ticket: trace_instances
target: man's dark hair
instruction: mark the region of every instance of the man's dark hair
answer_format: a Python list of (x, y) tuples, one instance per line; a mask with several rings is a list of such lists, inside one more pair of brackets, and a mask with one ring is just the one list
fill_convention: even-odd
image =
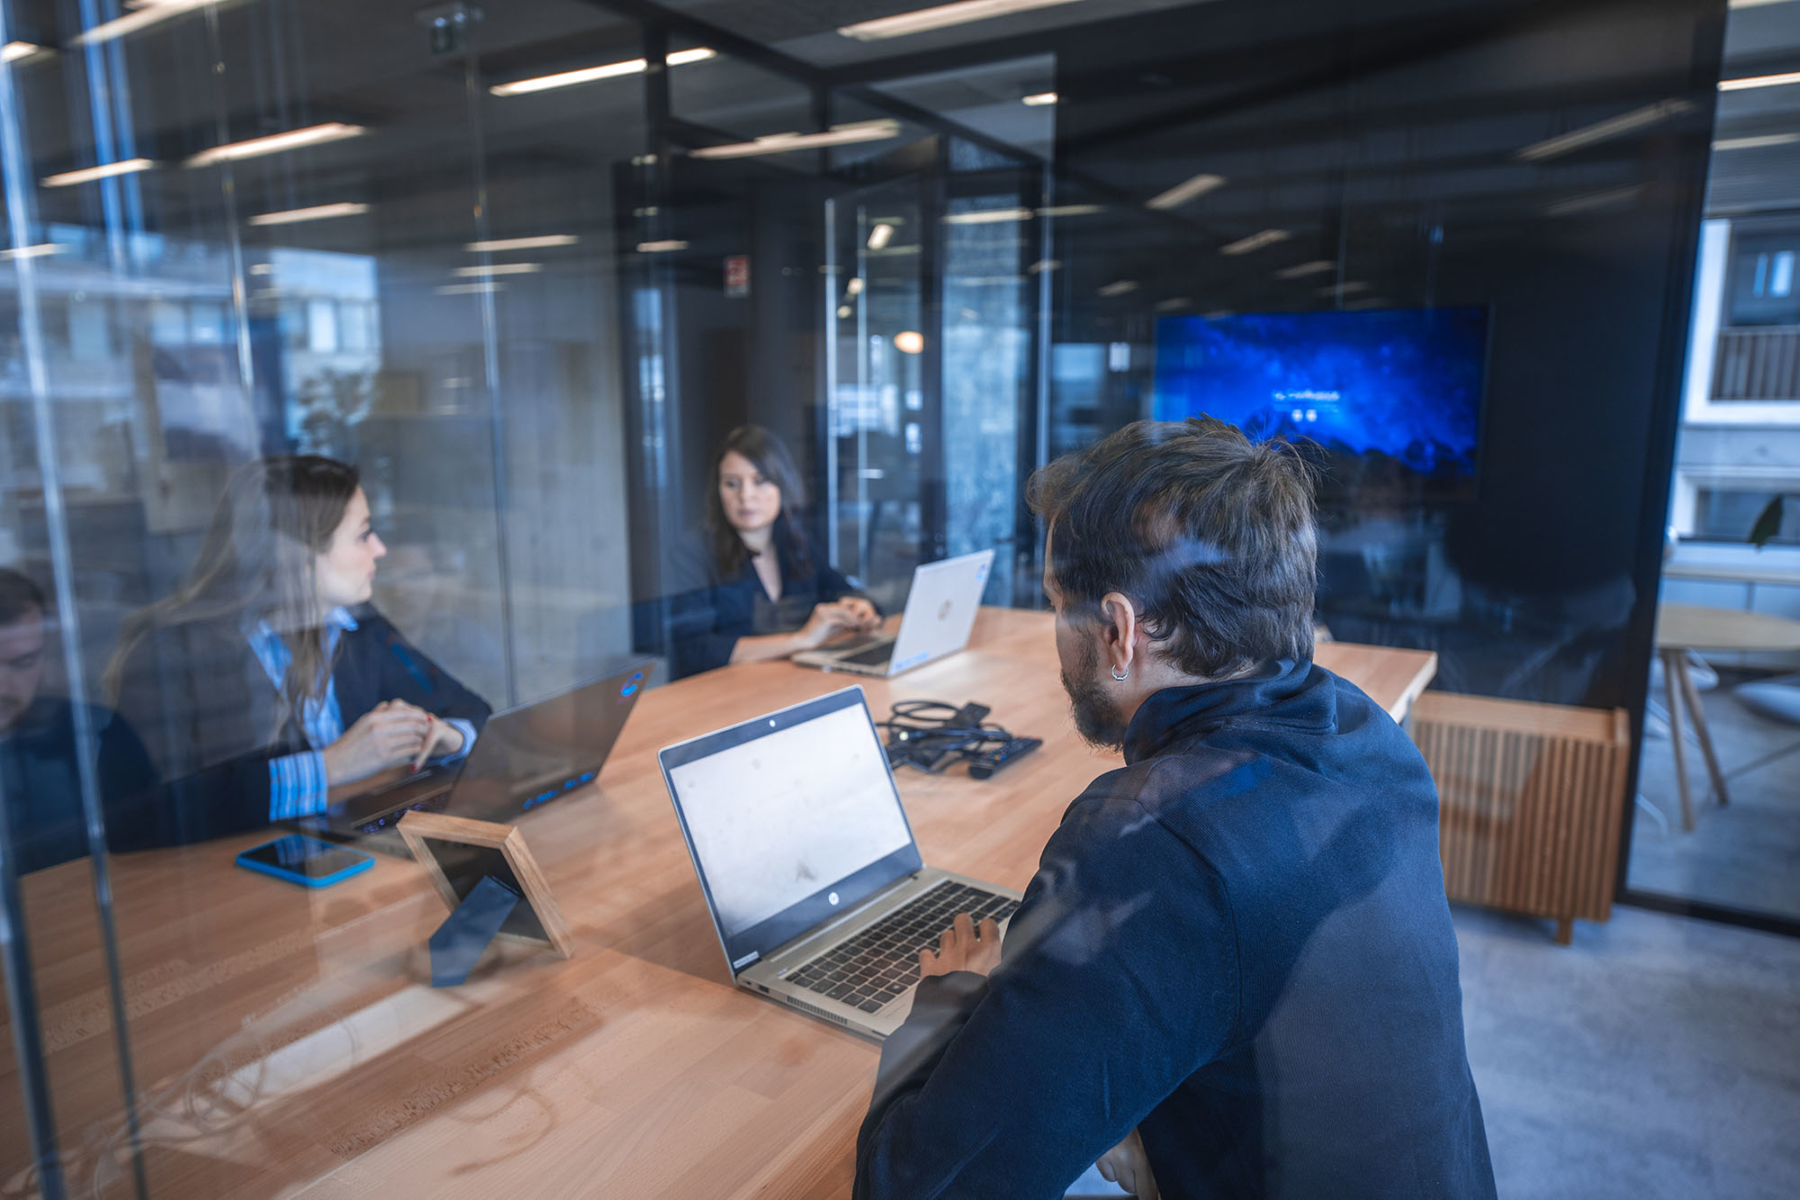
[(1215, 679), (1273, 659), (1311, 659), (1317, 568), (1312, 472), (1285, 441), (1254, 443), (1233, 426), (1210, 417), (1180, 423), (1139, 421), (1084, 450), (1064, 457), (1035, 472), (1028, 486), (1028, 501), (1049, 532), (1050, 574), (1064, 598), (1064, 609), (1078, 616), (1099, 617), (1099, 600), (1112, 591), (1131, 597), (1148, 634), (1177, 670)]
[(48, 612), (43, 592), (28, 576), (9, 568), (0, 568), (0, 625), (9, 625), (17, 623), (35, 611), (40, 616)]

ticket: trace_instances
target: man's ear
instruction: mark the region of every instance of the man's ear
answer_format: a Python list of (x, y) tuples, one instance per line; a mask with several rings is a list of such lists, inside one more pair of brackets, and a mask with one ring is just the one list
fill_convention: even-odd
[(1122, 593), (1110, 592), (1101, 599), (1102, 637), (1109, 663), (1124, 672), (1129, 671), (1137, 651), (1137, 643), (1141, 627), (1132, 601)]

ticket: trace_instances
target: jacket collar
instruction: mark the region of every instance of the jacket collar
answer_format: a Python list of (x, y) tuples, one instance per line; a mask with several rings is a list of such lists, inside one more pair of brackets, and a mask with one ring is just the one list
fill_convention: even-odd
[(1175, 744), (1202, 735), (1229, 724), (1252, 724), (1326, 733), (1336, 726), (1335, 698), (1329, 686), (1330, 675), (1307, 660), (1282, 659), (1264, 663), (1250, 674), (1233, 679), (1164, 689), (1148, 696), (1129, 722), (1123, 747), (1125, 760), (1129, 765), (1162, 752)]

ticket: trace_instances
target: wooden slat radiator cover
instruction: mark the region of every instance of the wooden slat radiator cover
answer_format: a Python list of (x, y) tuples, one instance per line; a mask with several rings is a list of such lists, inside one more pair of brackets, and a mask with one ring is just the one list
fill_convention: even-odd
[(1606, 920), (1609, 916), (1616, 872), (1629, 745), (1626, 711), (1610, 711), (1426, 692), (1412, 710), (1411, 733), (1433, 773), (1440, 795), (1440, 851), (1449, 898), (1559, 920), (1559, 940), (1567, 941), (1570, 919)]

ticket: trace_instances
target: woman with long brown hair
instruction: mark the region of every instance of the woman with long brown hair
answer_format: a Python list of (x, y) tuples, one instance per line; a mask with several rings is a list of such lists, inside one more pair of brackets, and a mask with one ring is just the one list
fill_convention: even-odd
[(151, 750), (167, 788), (137, 841), (192, 841), (324, 811), (328, 789), (398, 767), (467, 755), (490, 708), (419, 651), (369, 605), (377, 563), (387, 550), (371, 526), (369, 505), (354, 468), (325, 457), (299, 456), (263, 459), (234, 472), (194, 566), (175, 594), (132, 617), (105, 679), (108, 693)]
[(702, 530), (677, 548), (671, 674), (678, 677), (734, 663), (765, 661), (813, 648), (842, 633), (868, 631), (880, 622), (878, 610), (842, 574), (815, 554), (804, 530), (804, 488), (787, 448), (773, 433), (748, 424), (728, 434), (715, 461)]

